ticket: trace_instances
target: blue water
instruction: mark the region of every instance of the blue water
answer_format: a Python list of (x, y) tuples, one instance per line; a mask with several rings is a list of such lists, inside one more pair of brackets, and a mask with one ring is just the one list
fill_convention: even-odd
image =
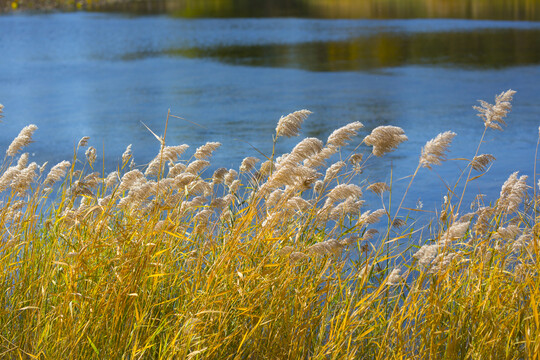
[[(494, 95), (510, 88), (518, 91), (504, 132), (489, 131), (481, 152), (494, 154), (497, 160), (486, 177), (470, 184), (470, 200), (478, 190), (494, 200), (510, 172), (519, 171), (532, 177), (540, 114), (540, 23), (456, 20), (368, 20), (260, 19), (181, 19), (164, 16), (131, 17), (111, 14), (82, 13), (54, 14), (20, 14), (0, 16), (0, 101), (5, 107), (0, 136), (0, 146), (3, 150), (26, 124), (33, 123), (40, 127), (28, 149), (34, 161), (55, 163), (72, 157), (74, 147), (82, 136), (89, 136), (107, 170), (113, 170), (127, 145), (132, 143), (136, 164), (146, 164), (158, 152), (159, 144), (141, 123), (158, 133), (163, 134), (167, 110), (190, 121), (170, 118), (166, 139), (169, 144), (189, 143), (192, 152), (207, 141), (220, 141), (223, 145), (213, 157), (213, 166), (237, 167), (245, 156), (259, 156), (253, 147), (270, 156), (272, 145), (272, 134), (280, 116), (304, 108), (315, 112), (304, 124), (302, 136), (315, 136), (324, 140), (334, 129), (353, 121), (361, 121), (366, 127), (347, 150), (351, 150), (377, 125), (395, 125), (403, 128), (410, 140), (385, 158), (370, 161), (363, 176), (370, 181), (390, 181), (390, 168), (398, 191), (405, 186), (406, 180), (397, 181), (415, 171), (421, 146), (441, 132), (453, 129), (457, 134), (449, 158), (472, 158), (483, 130), (483, 123), (472, 108), (478, 98), (493, 102)], [(455, 160), (431, 171), (423, 168), (415, 181), (406, 205), (412, 206), (420, 199), (430, 210), (446, 192), (444, 182), (451, 184), (467, 163)], [(288, 152), (299, 139), (279, 139), (277, 152)], [(363, 146), (359, 149), (366, 153), (370, 150)]]

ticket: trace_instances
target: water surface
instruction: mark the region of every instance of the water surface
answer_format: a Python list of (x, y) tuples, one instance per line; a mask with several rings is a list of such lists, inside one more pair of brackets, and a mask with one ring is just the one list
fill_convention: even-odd
[[(223, 145), (213, 159), (214, 166), (237, 166), (245, 156), (259, 156), (253, 147), (266, 154), (271, 154), (273, 131), (280, 116), (305, 107), (315, 113), (305, 122), (302, 135), (325, 139), (333, 129), (353, 121), (361, 121), (366, 127), (346, 151), (352, 150), (376, 125), (395, 125), (404, 128), (410, 140), (389, 156), (369, 163), (364, 175), (371, 181), (390, 181), (390, 168), (398, 190), (407, 182), (396, 180), (410, 174), (416, 166), (421, 146), (441, 131), (452, 130), (457, 133), (450, 158), (471, 158), (483, 131), (483, 123), (472, 108), (478, 98), (492, 102), (495, 94), (510, 88), (518, 90), (505, 132), (489, 131), (482, 149), (496, 156), (497, 160), (487, 177), (472, 184), (471, 192), (481, 191), (494, 199), (504, 181), (513, 170), (532, 175), (540, 114), (540, 23), (521, 21), (491, 21), (440, 19), (364, 20), (335, 20), (284, 18), (183, 19), (164, 16), (132, 16), (94, 13), (0, 15), (0, 102), (6, 106), (0, 137), (4, 149), (28, 122), (39, 126), (34, 142), (29, 148), (34, 161), (52, 163), (71, 158), (74, 146), (82, 136), (87, 135), (104, 159), (107, 170), (114, 168), (126, 146), (132, 143), (137, 164), (149, 162), (160, 146), (142, 123), (159, 133), (163, 132), (167, 111), (190, 120), (170, 119), (166, 140), (171, 144), (188, 143), (193, 151), (207, 141), (220, 141)], [(445, 184), (454, 182), (466, 162), (456, 161), (430, 171), (422, 170), (412, 189), (408, 205), (413, 206), (420, 198), (429, 209), (445, 194)], [(281, 139), (277, 147), (278, 152), (288, 152), (299, 139)]]

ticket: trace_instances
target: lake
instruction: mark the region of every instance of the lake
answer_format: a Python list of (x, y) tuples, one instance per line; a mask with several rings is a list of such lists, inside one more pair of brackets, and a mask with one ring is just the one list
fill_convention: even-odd
[[(192, 152), (207, 141), (220, 141), (223, 145), (214, 155), (213, 166), (238, 167), (244, 156), (260, 156), (254, 148), (270, 156), (274, 129), (280, 116), (304, 108), (314, 112), (304, 124), (302, 135), (324, 139), (336, 128), (355, 120), (366, 126), (347, 150), (352, 150), (375, 126), (395, 125), (403, 128), (410, 139), (395, 152), (369, 162), (364, 174), (369, 181), (390, 181), (390, 168), (399, 194), (408, 181), (399, 179), (412, 173), (417, 164), (421, 146), (441, 132), (451, 130), (457, 133), (449, 158), (469, 158), (473, 156), (484, 127), (472, 106), (482, 99), (492, 103), (495, 95), (510, 88), (518, 91), (504, 132), (488, 131), (481, 153), (492, 153), (497, 159), (487, 176), (470, 184), (470, 198), (479, 191), (494, 200), (507, 177), (514, 171), (530, 175), (532, 180), (540, 114), (540, 22), (457, 19), (370, 19), (256, 18), (180, 18), (163, 15), (136, 16), (122, 14), (74, 12), (70, 13), (0, 15), (0, 103), (5, 105), (0, 142), (5, 149), (23, 126), (33, 122), (39, 127), (29, 148), (32, 161), (55, 163), (72, 157), (74, 147), (82, 136), (90, 136), (107, 170), (114, 169), (127, 145), (132, 144), (136, 164), (148, 163), (160, 146), (142, 123), (160, 135), (163, 131), (168, 111), (187, 120), (170, 118), (166, 139), (169, 144), (189, 144)], [(432, 170), (422, 169), (405, 204), (413, 208), (419, 198), (430, 211), (446, 192), (443, 180), (451, 184), (467, 164), (463, 161), (453, 161)], [(279, 139), (277, 153), (288, 152), (299, 139)], [(369, 148), (362, 146), (361, 151), (368, 154)]]

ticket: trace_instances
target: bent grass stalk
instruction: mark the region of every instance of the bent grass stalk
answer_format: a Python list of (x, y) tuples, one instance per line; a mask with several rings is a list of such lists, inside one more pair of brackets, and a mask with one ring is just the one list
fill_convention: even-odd
[[(301, 123), (312, 113), (305, 110), (281, 118), (273, 138), (273, 151), (258, 172), (255, 160), (248, 157), (241, 171), (221, 169), (208, 176), (203, 169), (218, 143), (208, 143), (185, 161), (181, 157), (187, 146), (169, 147), (161, 136), (157, 173), (124, 168), (132, 155), (129, 146), (116, 173), (92, 173), (91, 163), (99, 156), (94, 149), (79, 171), (77, 158), (90, 139), (78, 143), (73, 160), (54, 165), (48, 173), (17, 153), (30, 142), (33, 131), (24, 131), (1, 165), (0, 253), (0, 355), (6, 358), (63, 358), (220, 359), (245, 358), (380, 359), (397, 358), (531, 358), (537, 356), (540, 335), (537, 308), (540, 298), (537, 261), (539, 253), (536, 207), (517, 206), (525, 200), (524, 178), (514, 173), (504, 185), (497, 205), (483, 207), (464, 217), (443, 222), (427, 237), (423, 228), (395, 234), (391, 229), (422, 163), (421, 159), (396, 210), (384, 205), (383, 192), (388, 191), (391, 201), (394, 184), (366, 183), (359, 169), (400, 143), (378, 143), (368, 138), (378, 153), (362, 161), (362, 146), (340, 161), (342, 147), (355, 138), (362, 125), (355, 122), (335, 131), (326, 144), (314, 139), (303, 140), (290, 153), (276, 157), (276, 144), (281, 136), (299, 136)], [(445, 132), (424, 148), (430, 166), (439, 164), (449, 143)], [(380, 196), (384, 210), (363, 210), (363, 194), (367, 188)], [(378, 239), (374, 224), (385, 212), (389, 221)], [(504, 93), (497, 98), (499, 115), (510, 108)], [(403, 141), (404, 133), (397, 127), (383, 127)], [(406, 237), (411, 244), (405, 250), (397, 244)], [(446, 135), (445, 148), (435, 146)], [(488, 127), (496, 127), (502, 118), (496, 118)], [(452, 209), (450, 197), (444, 208)]]

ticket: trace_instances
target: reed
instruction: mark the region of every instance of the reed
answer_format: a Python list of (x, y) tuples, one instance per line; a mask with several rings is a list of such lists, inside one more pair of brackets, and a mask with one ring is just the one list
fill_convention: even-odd
[[(326, 142), (312, 138), (303, 139), (287, 154), (269, 154), (265, 160), (247, 156), (237, 170), (221, 168), (210, 174), (205, 171), (220, 143), (210, 142), (198, 148), (190, 158), (187, 145), (167, 146), (165, 136), (158, 137), (162, 149), (144, 169), (133, 167), (130, 144), (115, 172), (98, 173), (93, 169), (98, 155), (85, 136), (78, 144), (73, 159), (51, 166), (29, 163), (27, 154), (18, 155), (30, 141), (36, 126), (26, 126), (8, 148), (0, 172), (0, 236), (0, 358), (69, 359), (354, 359), (431, 358), (518, 359), (538, 357), (540, 346), (538, 253), (537, 198), (528, 194), (527, 178), (514, 172), (502, 186), (499, 199), (488, 205), (474, 201), (471, 213), (460, 213), (464, 196), (451, 190), (430, 227), (414, 229), (402, 204), (391, 209), (392, 184), (367, 182), (363, 171), (368, 163), (396, 148), (407, 138), (402, 128), (387, 126), (376, 128), (351, 155), (341, 149), (361, 132), (362, 124), (354, 122), (332, 133)], [(444, 161), (455, 132), (444, 132), (419, 149), (419, 161), (409, 180), (412, 184), (420, 167), (432, 168)], [(500, 128), (511, 106), (512, 91), (497, 96), (495, 106), (482, 101), (480, 111), (486, 131)], [(487, 171), (495, 156), (479, 153), (481, 143), (461, 174), (462, 189)], [(282, 136), (297, 136), (311, 112), (305, 110), (280, 118), (274, 137), (274, 146)], [(366, 209), (363, 197), (366, 188), (381, 198), (380, 209)]]

